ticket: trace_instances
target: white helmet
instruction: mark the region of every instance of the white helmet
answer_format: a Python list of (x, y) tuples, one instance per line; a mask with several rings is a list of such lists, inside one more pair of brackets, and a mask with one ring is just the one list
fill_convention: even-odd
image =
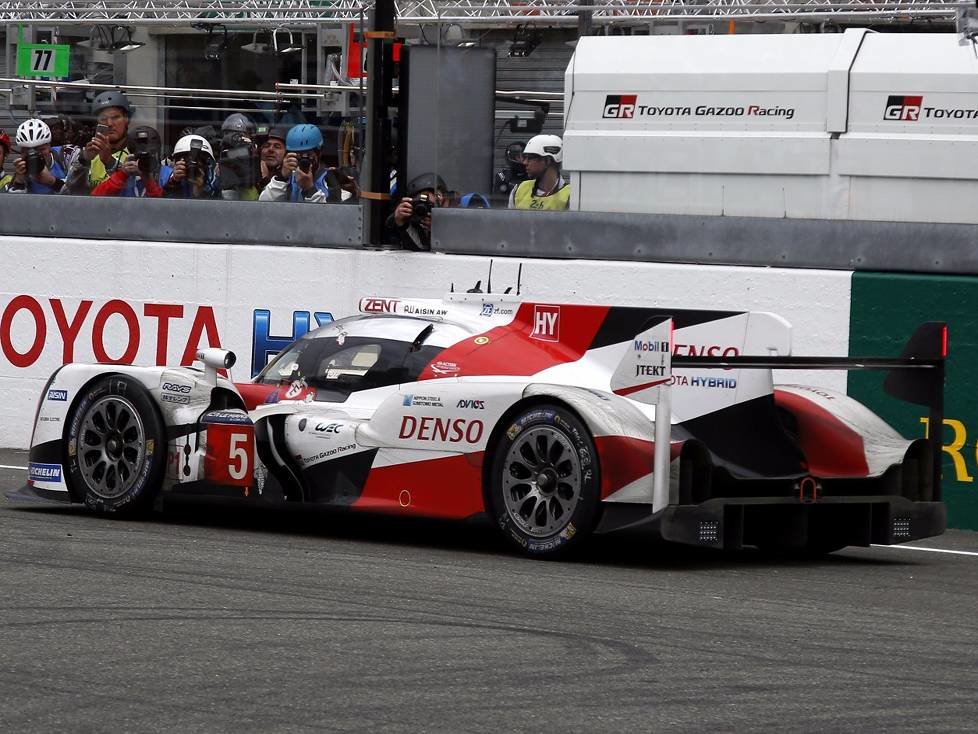
[(562, 162), (563, 152), (562, 139), (556, 135), (537, 135), (530, 139), (523, 151), (523, 155), (533, 154), (545, 157), (550, 157), (558, 164)]
[(201, 150), (209, 155), (213, 160), (214, 156), (211, 144), (202, 136), (194, 134), (190, 134), (182, 137), (177, 141), (172, 152), (173, 156), (183, 153), (189, 153), (191, 149), (191, 141), (199, 141), (201, 144)]
[(16, 143), (21, 148), (33, 148), (52, 143), (52, 133), (49, 126), (40, 119), (33, 118), (25, 121), (19, 125), (16, 134)]

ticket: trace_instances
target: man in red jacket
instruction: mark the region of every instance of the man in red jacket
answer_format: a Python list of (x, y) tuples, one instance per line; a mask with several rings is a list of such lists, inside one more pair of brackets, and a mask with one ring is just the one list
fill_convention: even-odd
[(132, 154), (125, 159), (108, 178), (96, 186), (90, 193), (94, 196), (161, 197), (163, 192), (159, 182), (160, 171), (161, 138), (154, 128), (143, 126), (132, 131), (129, 137)]

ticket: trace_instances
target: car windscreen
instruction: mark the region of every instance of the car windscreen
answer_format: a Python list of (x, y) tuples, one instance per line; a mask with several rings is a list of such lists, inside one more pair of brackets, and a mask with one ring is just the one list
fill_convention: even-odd
[(414, 350), (409, 342), (368, 337), (354, 337), (339, 335), (298, 340), (269, 363), (256, 380), (260, 384), (281, 385), (304, 381), (307, 386), (316, 389), (316, 401), (344, 402), (352, 392), (415, 381), (426, 364), (442, 351), (442, 347), (423, 347)]

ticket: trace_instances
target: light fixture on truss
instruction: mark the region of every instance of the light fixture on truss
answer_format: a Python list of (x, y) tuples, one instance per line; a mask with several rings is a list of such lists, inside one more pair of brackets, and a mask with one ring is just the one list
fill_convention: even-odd
[[(274, 30), (258, 30), (254, 32), (252, 42), (242, 46), (243, 50), (260, 55), (284, 55), (302, 51), (302, 45), (295, 45), (294, 38), (291, 30), (283, 29)], [(289, 35), (287, 41), (280, 45), (278, 33), (281, 30)], [(262, 35), (266, 36), (266, 40), (258, 40)]]
[(102, 26), (94, 26), (91, 30), (89, 39), (78, 42), (77, 46), (110, 53), (126, 53), (142, 47), (146, 43), (132, 40), (132, 29), (119, 25), (109, 28)]

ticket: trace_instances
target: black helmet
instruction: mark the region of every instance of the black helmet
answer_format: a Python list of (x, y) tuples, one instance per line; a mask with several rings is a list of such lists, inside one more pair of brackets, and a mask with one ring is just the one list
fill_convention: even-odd
[(278, 125), (270, 126), (266, 124), (258, 126), (255, 138), (256, 142), (260, 145), (264, 144), (269, 138), (275, 138), (280, 140), (284, 143), (287, 139), (287, 136), (290, 128), (287, 124), (286, 126)]
[(212, 124), (204, 126), (198, 127), (191, 132), (206, 139), (215, 150), (219, 147), (221, 139), (221, 135)]
[(448, 187), (440, 176), (430, 172), (419, 175), (408, 183), (407, 190), (407, 195), (412, 197), (425, 190), (447, 191)]
[(238, 132), (248, 136), (254, 136), (256, 128), (254, 123), (245, 115), (241, 113), (233, 113), (226, 118), (222, 125), (221, 130), (222, 133), (231, 132)]
[(131, 117), (132, 108), (127, 96), (120, 90), (109, 90), (101, 93), (96, 96), (93, 104), (93, 115), (97, 117), (102, 110), (113, 107), (117, 107), (123, 110), (127, 117)]
[(161, 138), (157, 130), (152, 127), (146, 126), (140, 126), (129, 132), (129, 147), (135, 153), (145, 152), (160, 155), (162, 144)]
[(525, 146), (522, 142), (514, 142), (509, 145), (506, 150), (506, 160), (510, 163), (521, 163), (523, 153)]

